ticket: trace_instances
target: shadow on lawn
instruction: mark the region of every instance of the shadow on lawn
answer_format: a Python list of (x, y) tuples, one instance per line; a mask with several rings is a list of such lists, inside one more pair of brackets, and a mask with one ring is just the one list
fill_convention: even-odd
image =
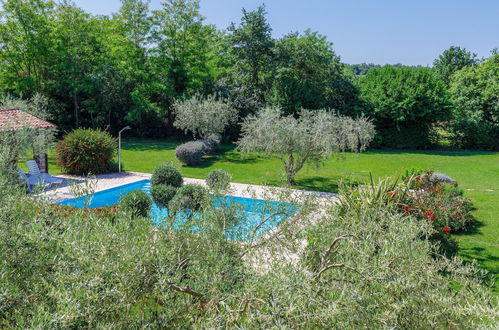
[(153, 150), (157, 151), (166, 150), (173, 150), (183, 142), (174, 141), (160, 140), (122, 140), (122, 150), (141, 151), (149, 151)]
[(371, 149), (367, 151), (366, 150), (365, 154), (400, 154), (398, 155), (407, 154), (420, 154), (424, 155), (445, 156), (469, 156), (486, 155), (490, 155), (490, 156), (499, 154), (498, 152), (488, 151), (456, 151), (434, 150), (413, 150), (405, 149), (395, 150)]
[(204, 156), (201, 164), (194, 166), (189, 167), (196, 168), (206, 168), (211, 166), (215, 163), (220, 162), (225, 162), (235, 164), (256, 164), (264, 158), (253, 155), (242, 158), (239, 153), (234, 152), (234, 146), (223, 145), (219, 150), (211, 154)]

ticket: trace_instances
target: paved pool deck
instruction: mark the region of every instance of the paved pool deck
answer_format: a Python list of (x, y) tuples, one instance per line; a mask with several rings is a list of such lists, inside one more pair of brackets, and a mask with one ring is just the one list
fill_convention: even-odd
[[(231, 183), (230, 195), (240, 197), (262, 199), (277, 199), (280, 194), (287, 194), (293, 198), (311, 196), (317, 197), (326, 200), (333, 201), (337, 200), (337, 194), (324, 192), (308, 191), (248, 184), (238, 183)], [(99, 175), (95, 176), (96, 182), (95, 192), (97, 192), (127, 184), (143, 180), (147, 180), (151, 178), (151, 174), (137, 172), (123, 171), (125, 172)], [(59, 187), (44, 192), (44, 196), (47, 197), (54, 202), (58, 202), (75, 197), (71, 192), (69, 188), (69, 182), (74, 182), (81, 185), (86, 178), (80, 176), (58, 175), (57, 177), (65, 179), (63, 184)], [(188, 178), (184, 178), (184, 183), (188, 184), (192, 183), (206, 186), (205, 180), (201, 179)]]

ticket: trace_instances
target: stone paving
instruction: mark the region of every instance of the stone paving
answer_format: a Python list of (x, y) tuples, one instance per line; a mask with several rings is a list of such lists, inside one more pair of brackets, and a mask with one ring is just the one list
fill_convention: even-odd
[[(311, 195), (328, 200), (337, 200), (337, 194), (321, 192), (317, 192), (298, 190), (293, 190), (282, 188), (236, 183), (231, 183), (231, 188), (230, 195), (240, 197), (263, 199), (269, 199), (278, 195), (288, 193), (294, 198), (299, 197), (303, 197)], [(151, 173), (127, 172), (98, 175), (95, 177), (97, 181), (95, 191), (96, 192), (116, 187), (141, 180), (150, 179)], [(66, 199), (74, 198), (69, 188), (69, 182), (72, 181), (80, 185), (85, 178), (78, 176), (60, 175), (56, 177), (65, 179), (63, 185), (50, 189), (43, 194), (54, 202), (59, 202)], [(192, 183), (205, 185), (205, 181), (201, 179), (184, 178), (184, 183)]]

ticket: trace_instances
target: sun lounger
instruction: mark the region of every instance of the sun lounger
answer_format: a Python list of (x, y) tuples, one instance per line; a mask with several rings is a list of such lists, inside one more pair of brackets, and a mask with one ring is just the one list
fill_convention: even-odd
[(58, 178), (54, 177), (47, 173), (41, 173), (39, 169), (38, 165), (35, 160), (31, 160), (26, 162), (30, 175), (30, 177), (34, 177), (42, 180), (43, 182), (52, 184), (53, 185), (58, 185), (62, 183), (63, 179)]
[(52, 183), (46, 182), (44, 182), (41, 176), (29, 176), (25, 173), (19, 168), (18, 167), (18, 172), (19, 176), (26, 184), (29, 192), (33, 192), (37, 187), (42, 188), (42, 190), (44, 190), (52, 185)]

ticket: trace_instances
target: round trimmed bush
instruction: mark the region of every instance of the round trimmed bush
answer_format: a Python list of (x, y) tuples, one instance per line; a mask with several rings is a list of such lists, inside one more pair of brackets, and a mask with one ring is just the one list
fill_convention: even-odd
[(176, 167), (168, 163), (166, 163), (159, 166), (155, 169), (153, 174), (151, 178), (151, 186), (160, 185), (169, 185), (177, 188), (183, 186), (183, 180), (182, 176), (180, 172)]
[(170, 201), (175, 195), (177, 193), (178, 187), (170, 186), (172, 185), (158, 184), (160, 185), (155, 185), (151, 186), (151, 193), (154, 201), (158, 206), (167, 208)]
[(177, 159), (183, 164), (189, 166), (198, 164), (202, 161), (202, 157), (206, 154), (207, 150), (207, 146), (201, 141), (191, 141), (181, 145), (176, 148), (175, 153)]
[(216, 151), (218, 148), (221, 142), (221, 135), (219, 134), (210, 134), (205, 138), (201, 140), (200, 140), (205, 146), (206, 153), (210, 153)]
[(80, 128), (73, 131), (64, 137), (56, 146), (56, 162), (66, 173), (80, 175), (86, 175), (90, 173), (95, 174), (99, 174), (108, 172), (112, 165), (112, 160), (117, 148), (117, 140), (107, 133), (99, 130), (87, 129)]
[(208, 204), (210, 200), (210, 196), (208, 191), (205, 187), (195, 184), (187, 184), (178, 189), (176, 194), (171, 200), (168, 205), (169, 209), (173, 212), (184, 211), (182, 210), (198, 211)]
[(221, 169), (216, 169), (209, 172), (206, 178), (206, 183), (210, 190), (217, 193), (227, 191), (231, 188), (230, 187), (231, 175), (227, 172)]
[(129, 212), (137, 217), (147, 217), (150, 211), (152, 206), (152, 202), (150, 197), (144, 191), (140, 190), (136, 190), (128, 193), (120, 200), (120, 206), (125, 212)]

